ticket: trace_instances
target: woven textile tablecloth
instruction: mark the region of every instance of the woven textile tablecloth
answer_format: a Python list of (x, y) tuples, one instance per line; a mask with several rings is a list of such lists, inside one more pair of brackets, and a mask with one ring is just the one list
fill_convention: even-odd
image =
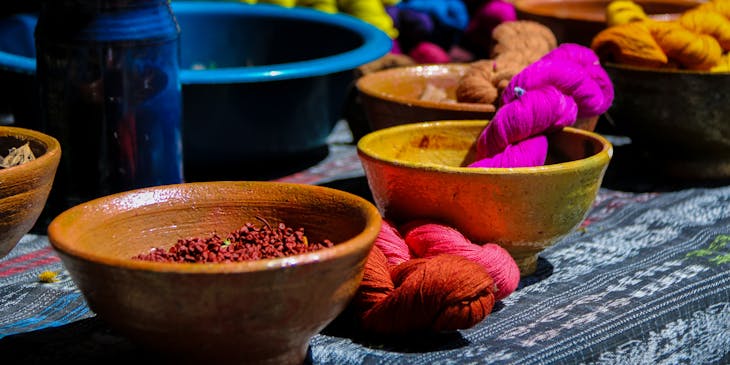
[[(450, 333), (397, 340), (366, 338), (334, 325), (312, 338), (307, 361), (316, 364), (546, 364), (559, 363), (582, 364), (673, 364), (730, 363), (730, 190), (729, 186), (694, 187), (658, 192), (630, 192), (603, 187), (583, 226), (541, 254), (537, 274), (522, 279), (517, 291), (497, 305), (494, 312), (474, 328)], [(143, 359), (148, 355), (131, 341), (118, 335), (94, 315), (43, 235), (26, 235), (10, 255), (0, 261), (0, 351), (2, 363), (38, 363), (52, 361), (97, 362), (128, 362)], [(351, 181), (366, 187), (353, 147), (340, 146), (325, 160), (305, 173), (293, 175), (280, 180), (338, 186), (336, 181)], [(38, 274), (49, 270), (58, 273), (58, 283), (41, 283)], [(333, 170), (341, 171), (339, 180), (331, 177)]]

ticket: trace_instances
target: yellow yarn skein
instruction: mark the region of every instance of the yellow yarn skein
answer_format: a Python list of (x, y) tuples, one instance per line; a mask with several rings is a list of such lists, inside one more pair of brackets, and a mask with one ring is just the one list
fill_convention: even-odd
[(726, 17), (726, 18), (730, 18), (730, 0), (716, 0), (712, 1), (703, 3), (697, 7), (697, 9), (711, 11), (718, 13)]
[(298, 6), (302, 6), (311, 8), (328, 13), (338, 13), (337, 0), (297, 0), (296, 2)]
[(341, 11), (367, 22), (380, 29), (392, 38), (396, 38), (398, 35), (398, 31), (394, 26), (392, 18), (387, 14), (382, 0), (337, 0), (338, 7)]
[(610, 2), (606, 8), (606, 13), (607, 25), (610, 26), (625, 24), (630, 22), (641, 21), (648, 19), (648, 17), (642, 8), (642, 7), (630, 0), (617, 0)]
[(730, 72), (730, 53), (726, 53), (716, 65), (712, 67), (710, 71), (715, 72)]
[[(258, 0), (257, 3), (264, 3), (282, 6), (285, 7), (294, 7), (296, 4), (296, 0)], [(246, 2), (251, 3), (256, 3), (256, 2), (256, 1), (245, 0)]]
[(700, 34), (705, 34), (714, 37), (725, 51), (730, 50), (730, 20), (724, 16), (717, 12), (698, 9), (694, 9), (686, 12), (679, 18), (679, 23), (685, 28)]
[(698, 34), (685, 28), (677, 22), (670, 22), (648, 21), (646, 22), (653, 37), (669, 59), (675, 60), (684, 67), (695, 70), (708, 70), (720, 61), (722, 54), (722, 48), (719, 43), (714, 37), (704, 34)]

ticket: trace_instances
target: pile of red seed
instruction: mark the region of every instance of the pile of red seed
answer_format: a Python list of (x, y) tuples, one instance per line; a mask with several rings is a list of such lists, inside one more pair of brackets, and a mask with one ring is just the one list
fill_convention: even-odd
[(264, 225), (258, 228), (251, 223), (247, 223), (236, 231), (232, 232), (224, 239), (215, 234), (207, 238), (191, 238), (181, 239), (173, 246), (167, 250), (160, 248), (153, 248), (147, 253), (137, 255), (132, 259), (161, 262), (210, 263), (235, 262), (282, 257), (304, 253), (334, 246), (331, 241), (325, 240), (321, 243), (313, 243), (308, 241), (303, 228), (293, 229), (280, 222), (274, 229), (263, 219)]

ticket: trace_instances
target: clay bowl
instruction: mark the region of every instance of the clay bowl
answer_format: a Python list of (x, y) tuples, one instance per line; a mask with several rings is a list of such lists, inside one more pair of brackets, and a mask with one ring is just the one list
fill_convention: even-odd
[(361, 138), (358, 144), (358, 151), (374, 201), (385, 217), (400, 223), (421, 218), (437, 220), (453, 226), (476, 243), (495, 242), (506, 248), (517, 262), (523, 276), (534, 273), (538, 253), (575, 229), (584, 219), (596, 196), (613, 151), (611, 144), (598, 134), (570, 127), (549, 137), (550, 149), (546, 166), (522, 168), (473, 168), (463, 167), (474, 160), (475, 142), (487, 121), (439, 121), (402, 125), (373, 132)]
[(608, 63), (604, 65), (615, 87), (615, 98), (612, 106), (607, 113), (620, 132), (630, 137), (633, 144), (645, 151), (658, 169), (672, 177), (696, 180), (730, 178), (730, 124), (727, 119), (730, 114), (730, 95), (725, 91), (730, 82), (730, 73), (715, 73), (696, 71), (642, 68)]
[(28, 143), (36, 159), (22, 164), (4, 169), (0, 168), (0, 233), (0, 258), (6, 256), (16, 245), (23, 236), (31, 230), (43, 210), (50, 191), (61, 156), (61, 148), (59, 142), (51, 136), (29, 129), (5, 126), (0, 126), (0, 156), (7, 156), (9, 148), (16, 148)]
[[(484, 119), (488, 119), (493, 116), (496, 108), (492, 105), (473, 103), (457, 103), (455, 93), (459, 80), (469, 68), (469, 64), (436, 64), (426, 65), (403, 66), (370, 73), (359, 78), (356, 84), (371, 130), (376, 130), (406, 123), (441, 120)], [(420, 98), (428, 84), (444, 90), (448, 97), (455, 102), (420, 100)]]
[[(309, 338), (322, 329), (342, 311), (359, 286), (366, 258), (379, 231), (381, 217), (375, 206), (360, 197), (338, 190), (317, 186), (267, 182), (204, 182), (146, 188), (103, 197), (74, 207), (57, 216), (49, 225), (49, 239), (93, 311), (111, 326), (134, 341), (165, 356), (186, 361), (220, 363), (268, 363), (275, 364), (302, 363), (305, 357)], [(333, 240), (334, 247), (295, 256), (238, 263), (165, 263), (134, 260), (130, 258), (155, 246), (170, 247), (181, 237), (209, 237), (214, 231), (224, 235), (248, 222), (259, 223), (258, 216), (272, 223), (283, 222), (294, 228), (303, 227), (310, 241)]]
[[(551, 29), (559, 43), (576, 43), (589, 47), (593, 37), (606, 27), (605, 9), (612, 0), (515, 0), (514, 3), (518, 19), (525, 20), (531, 20), (541, 23)], [(656, 19), (670, 20), (675, 18), (685, 11), (702, 3), (702, 0), (635, 0), (634, 2), (641, 6), (649, 17)]]
[[(444, 120), (480, 120), (489, 119), (494, 116), (496, 109), (494, 105), (475, 103), (464, 103), (456, 102), (456, 90), (460, 79), (469, 68), (469, 64), (453, 64), (418, 65), (397, 67), (368, 74), (359, 78), (356, 84), (371, 131), (408, 123)], [(420, 98), (428, 84), (430, 84), (445, 91), (448, 98), (454, 102), (421, 100)], [(575, 127), (591, 131), (596, 127), (598, 117), (577, 120)]]

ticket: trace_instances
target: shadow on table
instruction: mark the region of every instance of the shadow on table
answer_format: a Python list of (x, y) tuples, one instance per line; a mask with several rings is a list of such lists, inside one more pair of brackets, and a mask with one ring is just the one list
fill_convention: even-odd
[[(134, 344), (123, 336), (116, 334), (102, 321), (96, 317), (92, 317), (67, 324), (62, 326), (44, 329), (5, 337), (0, 340), (0, 354), (10, 354), (13, 364), (68, 363), (131, 363), (138, 362), (143, 359), (147, 362), (161, 359), (159, 355), (145, 350)], [(4, 355), (3, 360), (9, 359)]]

